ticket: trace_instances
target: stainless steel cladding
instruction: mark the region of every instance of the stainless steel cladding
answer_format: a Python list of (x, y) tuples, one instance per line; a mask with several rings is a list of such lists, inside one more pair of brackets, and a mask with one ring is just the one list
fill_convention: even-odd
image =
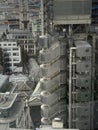
[(91, 12), (92, 4), (92, 0), (54, 0), (53, 13), (54, 11), (54, 24), (58, 24), (56, 25), (61, 24), (87, 24), (91, 23)]
[(82, 76), (77, 76), (76, 81), (76, 87), (85, 88), (89, 88), (91, 84), (91, 79), (88, 75), (86, 78)]
[(50, 47), (50, 48), (45, 50), (41, 50), (39, 54), (39, 59), (42, 65), (44, 62), (44, 64), (47, 63), (53, 62), (55, 60), (59, 59), (60, 57), (65, 55), (66, 53), (66, 43), (60, 42), (62, 43), (56, 42)]
[(40, 80), (40, 89), (42, 90), (40, 95), (42, 104), (41, 108), (41, 112), (42, 118), (41, 120), (42, 124), (48, 124), (48, 125), (52, 123), (52, 120), (56, 117), (58, 117), (65, 121), (64, 122), (66, 125), (66, 119), (67, 114), (66, 107), (66, 74), (65, 70), (66, 66), (66, 43), (61, 41), (55, 41), (49, 48), (41, 50), (40, 53), (40, 61), (42, 64), (40, 66), (40, 71), (42, 75), (42, 78)]
[(76, 69), (76, 71), (77, 73), (88, 72), (91, 70), (91, 65), (89, 61), (87, 62), (88, 61), (84, 62), (80, 61), (75, 64), (77, 64)]
[[(60, 101), (58, 102), (51, 107), (51, 106), (43, 104), (41, 107), (42, 111), (41, 110), (43, 117), (50, 118), (51, 119), (52, 118), (53, 120), (53, 116), (54, 118), (56, 114), (58, 116), (60, 111), (61, 112), (67, 111), (66, 108), (66, 106), (65, 101), (60, 102), (62, 101)], [(58, 110), (59, 107), (59, 112)], [(64, 113), (63, 112), (63, 114), (64, 114)]]
[(89, 125), (92, 123), (91, 119), (92, 115), (91, 106), (91, 90), (92, 92), (91, 85), (91, 68), (92, 64), (91, 63), (91, 51), (92, 49), (90, 45), (87, 41), (83, 41), (77, 40), (78, 41), (74, 41), (75, 45), (75, 47), (72, 47), (70, 50), (70, 70), (69, 77), (71, 77), (69, 81), (69, 104), (69, 126), (76, 128), (78, 128), (83, 130), (90, 129), (91, 126)]
[(47, 75), (47, 77), (49, 77), (54, 74), (54, 75), (57, 74), (62, 70), (62, 71), (65, 70), (66, 62), (67, 61), (61, 60), (57, 60), (57, 61), (51, 64), (44, 64), (40, 65), (40, 70), (43, 72), (41, 72), (43, 76)]

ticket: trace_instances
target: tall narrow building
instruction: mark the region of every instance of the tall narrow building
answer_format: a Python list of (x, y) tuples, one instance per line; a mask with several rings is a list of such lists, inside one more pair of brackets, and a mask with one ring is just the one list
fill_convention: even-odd
[[(57, 117), (61, 118), (64, 122), (64, 126), (71, 129), (72, 128), (76, 128), (80, 130), (89, 130), (93, 129), (93, 106), (92, 102), (94, 101), (93, 98), (93, 93), (92, 78), (91, 80), (92, 74), (92, 48), (88, 41), (87, 43), (88, 30), (89, 26), (91, 23), (91, 12), (92, 0), (82, 0), (84, 1), (76, 0), (50, 0), (47, 2), (45, 1), (43, 5), (44, 5), (44, 23), (45, 21), (44, 28), (44, 33), (48, 34), (52, 36), (54, 39), (55, 35), (55, 31), (57, 35), (58, 33), (58, 37), (55, 41), (50, 40), (52, 38), (47, 39), (44, 34), (40, 37), (41, 41), (39, 43), (41, 47), (42, 45), (42, 50), (40, 51), (41, 63), (40, 68), (41, 66), (42, 73), (41, 78), (39, 82), (39, 93), (40, 91), (42, 106), (41, 104), (42, 119), (43, 120), (41, 120), (43, 124), (51, 124), (52, 119), (56, 117)], [(63, 50), (64, 48), (65, 46), (65, 50)]]
[(40, 51), (40, 57), (42, 65), (41, 63), (40, 67), (42, 72), (42, 78), (40, 80), (41, 96), (41, 100), (42, 104), (41, 107), (42, 117), (41, 122), (42, 120), (42, 124), (51, 124), (53, 119), (56, 117), (57, 117), (61, 118), (64, 122), (65, 127), (66, 125), (67, 120), (67, 116), (66, 93), (67, 88), (66, 85), (66, 71), (65, 73), (66, 65), (66, 45), (65, 40), (61, 39), (63, 40), (57, 41), (59, 40), (54, 41), (52, 45), (48, 48)]
[(19, 15), (20, 25), (20, 29), (28, 29), (29, 27), (29, 13), (28, 0), (19, 0), (19, 13), (20, 17)]
[(91, 85), (92, 87), (91, 80), (91, 58), (92, 54), (91, 52), (91, 48), (90, 44), (85, 41), (82, 41), (78, 40), (80, 41), (75, 41), (74, 45), (75, 46), (70, 48), (69, 63), (69, 127), (72, 128), (79, 128), (81, 130), (90, 130), (92, 125), (92, 120), (91, 122), (92, 114), (92, 98), (91, 89), (92, 91)]

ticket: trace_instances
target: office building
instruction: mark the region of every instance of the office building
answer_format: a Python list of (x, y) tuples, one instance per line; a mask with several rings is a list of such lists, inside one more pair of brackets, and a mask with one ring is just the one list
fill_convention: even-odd
[[(15, 68), (16, 70), (18, 68), (21, 61), (21, 53), (20, 48), (17, 44), (17, 42), (7, 41), (0, 41), (0, 46), (2, 49), (4, 57), (3, 55), (3, 57), (4, 61), (3, 59), (4, 63), (5, 71), (15, 72)], [(21, 69), (22, 65), (20, 68), (20, 73), (22, 71), (22, 67)]]
[[(40, 38), (44, 39), (42, 43), (40, 40), (40, 45), (42, 45), (43, 51), (41, 51), (40, 55), (42, 59), (42, 61), (46, 61), (41, 66), (43, 78), (40, 81), (42, 88), (41, 97), (42, 103), (43, 105), (41, 106), (42, 112), (42, 123), (47, 124), (51, 123), (51, 111), (52, 109), (52, 115), (59, 117), (64, 120), (65, 125), (65, 129), (66, 127), (70, 128), (74, 128), (82, 130), (88, 130), (93, 129), (93, 106), (92, 102), (94, 101), (92, 94), (93, 96), (92, 78), (91, 80), (92, 74), (92, 53), (92, 49), (91, 45), (87, 41), (87, 36), (88, 28), (91, 23), (91, 14), (92, 2), (91, 0), (79, 1), (72, 0), (70, 1), (62, 0), (64, 1), (57, 0), (53, 0), (55, 1), (49, 1), (48, 3), (44, 3), (44, 9), (45, 17), (44, 15), (45, 20), (43, 21), (45, 21), (44, 25), (45, 31), (44, 33), (46, 33), (55, 37), (55, 32), (56, 30), (59, 34), (57, 38), (56, 37), (57, 42), (53, 41), (54, 42), (49, 43), (49, 41), (46, 37), (42, 36)], [(63, 39), (63, 43), (64, 43), (66, 47), (65, 54), (63, 57), (64, 59), (62, 60), (59, 55), (59, 51), (55, 51), (59, 42), (61, 46), (62, 46), (62, 37)], [(59, 77), (56, 83), (56, 87), (61, 83), (61, 86), (60, 86), (65, 94), (59, 90), (59, 86), (58, 88), (52, 87), (52, 82), (54, 87), (55, 86), (55, 82), (54, 80), (58, 75), (62, 77), (60, 77), (61, 82), (59, 83)], [(63, 109), (63, 104), (59, 104), (59, 103), (63, 103), (62, 98), (64, 99), (66, 107), (68, 104), (68, 106), (65, 112)], [(55, 102), (57, 101), (59, 105), (54, 108)], [(62, 54), (64, 47), (64, 46), (59, 49)], [(52, 46), (54, 49), (54, 53), (52, 56)], [(65, 116), (65, 120), (67, 116), (67, 123), (64, 119), (64, 114)], [(55, 59), (56, 53), (58, 58), (59, 59)], [(59, 72), (59, 75), (56, 71), (56, 68)], [(45, 8), (50, 4), (51, 5), (47, 8), (49, 9)], [(59, 114), (56, 115), (56, 114), (59, 110)], [(60, 91), (62, 95), (60, 98)], [(59, 95), (57, 99), (56, 94)], [(52, 58), (53, 62), (50, 62)], [(57, 91), (59, 91), (59, 94), (57, 94)], [(65, 95), (65, 97), (63, 97), (63, 93)], [(56, 113), (53, 113), (54, 111), (55, 109)], [(61, 6), (63, 8), (58, 8)], [(50, 77), (53, 75), (53, 78)], [(50, 49), (50, 54), (49, 52)]]

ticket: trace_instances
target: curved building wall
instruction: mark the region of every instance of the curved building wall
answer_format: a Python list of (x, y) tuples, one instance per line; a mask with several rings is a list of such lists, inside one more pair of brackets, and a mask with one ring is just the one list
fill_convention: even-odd
[(64, 42), (58, 41), (54, 43), (53, 43), (49, 49), (43, 50), (40, 51), (40, 63), (43, 63), (40, 66), (41, 74), (42, 72), (42, 77), (39, 82), (40, 82), (40, 94), (42, 104), (41, 107), (41, 114), (42, 118), (41, 120), (42, 124), (51, 124), (53, 119), (56, 117), (63, 119), (65, 125), (66, 123), (67, 110), (66, 101), (66, 70), (65, 72), (66, 64), (66, 43)]
[(55, 42), (50, 48), (45, 50), (41, 50), (39, 56), (40, 63), (43, 64), (54, 62), (56, 60), (57, 60), (64, 55), (65, 55), (66, 49), (66, 44), (63, 43), (65, 42), (58, 43), (60, 42)]

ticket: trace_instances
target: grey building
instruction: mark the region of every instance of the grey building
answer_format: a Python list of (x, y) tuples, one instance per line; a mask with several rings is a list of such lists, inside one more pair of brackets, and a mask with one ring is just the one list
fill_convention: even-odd
[(75, 41), (75, 46), (70, 48), (69, 65), (69, 127), (72, 128), (79, 128), (80, 130), (83, 129), (91, 129), (92, 127), (92, 123), (93, 123), (91, 119), (92, 117), (93, 112), (92, 109), (93, 108), (92, 101), (93, 101), (92, 92), (91, 75), (92, 71), (91, 66), (92, 66), (91, 57), (92, 55), (91, 48), (90, 44), (85, 41)]
[[(40, 55), (42, 59), (43, 65), (40, 66), (42, 70), (43, 79), (40, 81), (42, 88), (41, 96), (41, 100), (43, 105), (41, 106), (43, 118), (42, 119), (42, 123), (46, 123), (47, 124), (51, 122), (51, 111), (52, 109), (52, 112), (57, 112), (59, 111), (59, 114), (53, 113), (54, 117), (53, 118), (57, 116), (63, 119), (62, 113), (64, 115), (65, 113), (65, 117), (64, 124), (65, 122), (65, 127), (72, 128), (76, 128), (82, 130), (87, 130), (93, 129), (93, 106), (92, 101), (94, 100), (92, 94), (93, 96), (92, 85), (92, 61), (92, 49), (91, 45), (87, 41), (87, 29), (91, 23), (91, 15), (92, 1), (90, 0), (79, 1), (71, 0), (55, 0), (53, 1), (49, 1), (48, 4), (44, 2), (44, 12), (47, 17), (43, 17), (45, 18), (45, 22), (44, 26), (45, 30), (44, 29), (45, 33), (52, 35), (55, 37), (55, 30), (59, 33), (57, 38), (57, 42), (53, 41), (50, 45), (46, 37), (42, 36), (39, 38), (45, 39), (39, 44), (42, 45), (43, 50), (41, 51)], [(61, 91), (57, 87), (54, 91), (55, 85), (55, 81), (53, 80), (57, 75), (62, 75), (62, 78), (60, 77), (61, 84), (60, 89), (63, 87), (63, 92), (61, 95), (57, 96), (58, 95), (57, 90), (60, 94)], [(63, 55), (63, 62), (61, 58), (61, 57), (58, 56), (58, 59), (55, 58), (56, 54), (58, 55), (63, 52), (64, 46), (63, 47), (59, 48), (60, 49), (60, 53), (58, 49), (57, 54), (56, 52), (57, 46), (59, 42), (62, 47), (62, 39), (63, 37), (64, 41), (63, 41), (66, 46), (65, 55)], [(63, 104), (59, 104), (62, 100), (62, 98), (65, 99), (65, 104), (67, 107), (66, 111), (63, 110), (63, 108), (60, 108), (60, 112), (58, 106), (63, 107)], [(53, 106), (54, 105), (56, 101), (59, 105), (55, 107), (55, 110)], [(58, 85), (59, 78), (56, 82), (56, 88)], [(55, 49), (53, 50), (54, 54), (52, 52), (52, 47)], [(51, 62), (52, 57), (54, 62), (51, 63)], [(50, 78), (53, 73), (53, 78)], [(49, 6), (48, 9), (45, 7)], [(53, 84), (54, 82), (53, 87), (52, 86), (52, 82)], [(59, 74), (57, 72), (58, 69)], [(63, 97), (64, 93), (65, 97)], [(50, 54), (49, 52), (50, 49)], [(67, 123), (66, 121), (67, 118)]]

